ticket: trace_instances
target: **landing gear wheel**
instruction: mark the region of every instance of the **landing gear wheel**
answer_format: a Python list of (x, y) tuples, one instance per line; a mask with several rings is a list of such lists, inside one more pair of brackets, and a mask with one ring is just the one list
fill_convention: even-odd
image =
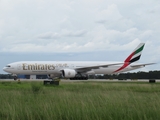
[(17, 76), (14, 76), (14, 80), (17, 80)]
[(88, 80), (88, 77), (73, 77), (75, 78), (70, 78), (70, 80)]

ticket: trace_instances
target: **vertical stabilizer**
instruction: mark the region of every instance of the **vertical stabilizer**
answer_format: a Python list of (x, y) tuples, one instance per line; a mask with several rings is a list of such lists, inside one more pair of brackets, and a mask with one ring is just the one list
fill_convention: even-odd
[(121, 67), (117, 70), (114, 72), (118, 72), (122, 70), (128, 66), (130, 64), (139, 60), (141, 56), (143, 48), (144, 48), (145, 43), (140, 43), (132, 53), (126, 58), (122, 67)]
[(128, 62), (130, 64), (139, 60), (141, 56), (143, 48), (144, 48), (145, 43), (140, 43), (134, 51), (128, 56), (124, 62)]

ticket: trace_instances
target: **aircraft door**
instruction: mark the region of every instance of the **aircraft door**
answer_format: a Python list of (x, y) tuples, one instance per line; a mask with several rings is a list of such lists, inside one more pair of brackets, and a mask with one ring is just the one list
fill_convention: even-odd
[(17, 67), (18, 70), (22, 70), (22, 68), (21, 64), (18, 64)]

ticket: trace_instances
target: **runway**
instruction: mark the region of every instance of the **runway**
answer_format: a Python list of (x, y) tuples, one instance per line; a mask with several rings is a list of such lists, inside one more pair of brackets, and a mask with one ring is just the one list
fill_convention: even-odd
[[(95, 79), (81, 80), (74, 80), (64, 79), (60, 79), (61, 82), (149, 82), (149, 79), (139, 79), (133, 80), (129, 79), (125, 80), (111, 79)], [(43, 81), (48, 79), (20, 79), (20, 81), (37, 81), (38, 82), (39, 81)], [(0, 79), (0, 81), (15, 81), (12, 79)], [(160, 82), (160, 79), (156, 79), (155, 78), (156, 82)]]
[[(106, 79), (89, 79), (87, 80), (62, 80), (60, 81), (67, 82), (82, 82), (80, 81), (87, 82), (149, 82), (149, 79), (141, 79), (133, 80), (127, 79), (129, 80), (124, 80), (112, 79), (114, 80)], [(160, 82), (160, 80), (155, 80), (156, 82)], [(153, 80), (154, 80), (154, 79), (153, 78)]]

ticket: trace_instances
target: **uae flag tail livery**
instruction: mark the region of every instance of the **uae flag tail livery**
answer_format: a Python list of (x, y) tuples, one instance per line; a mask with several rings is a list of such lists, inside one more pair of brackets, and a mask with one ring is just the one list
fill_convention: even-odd
[(123, 66), (121, 67), (117, 70), (114, 72), (118, 72), (122, 70), (132, 63), (138, 61), (140, 59), (142, 52), (142, 51), (144, 47), (145, 43), (140, 43), (136, 49), (128, 56), (124, 62)]

